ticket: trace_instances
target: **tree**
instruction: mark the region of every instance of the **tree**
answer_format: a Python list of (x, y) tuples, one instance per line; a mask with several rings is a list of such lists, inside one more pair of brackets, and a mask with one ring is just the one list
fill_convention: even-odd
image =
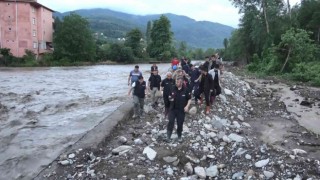
[(227, 48), (229, 44), (229, 42), (227, 38), (225, 38), (223, 42), (225, 50), (227, 50)]
[(294, 68), (295, 64), (302, 62), (311, 62), (315, 60), (315, 57), (318, 51), (318, 47), (312, 42), (314, 41), (310, 39), (309, 34), (311, 34), (302, 29), (294, 29), (292, 28), (282, 35), (282, 40), (278, 46), (278, 47), (281, 51), (283, 48), (286, 52), (286, 58), (281, 69), (281, 72), (283, 72), (286, 66), (289, 66), (288, 71), (290, 71)]
[[(169, 30), (171, 29), (171, 25), (169, 20), (166, 16), (162, 15), (159, 19), (154, 21), (153, 24), (151, 31), (150, 38), (151, 36), (151, 43), (149, 44), (147, 49), (150, 56), (154, 58), (158, 58), (160, 60), (168, 60), (169, 51), (171, 55), (174, 51), (174, 49), (172, 46), (172, 39), (173, 33)], [(162, 59), (165, 58), (167, 59)]]
[(179, 44), (178, 52), (179, 56), (187, 56), (187, 43), (185, 41), (181, 41)]
[(150, 21), (149, 20), (147, 24), (146, 35), (146, 39), (147, 45), (149, 45), (151, 41), (151, 36), (152, 22)]
[(94, 39), (90, 30), (88, 21), (75, 13), (71, 13), (70, 15), (64, 17), (63, 21), (57, 28), (54, 38), (54, 55), (56, 59), (68, 59), (74, 62), (79, 61), (94, 61), (96, 51), (95, 50), (96, 46), (95, 45)]
[(142, 49), (141, 40), (143, 37), (142, 32), (137, 28), (135, 28), (127, 33), (126, 37), (125, 46), (127, 46), (131, 48), (135, 57), (142, 57)]

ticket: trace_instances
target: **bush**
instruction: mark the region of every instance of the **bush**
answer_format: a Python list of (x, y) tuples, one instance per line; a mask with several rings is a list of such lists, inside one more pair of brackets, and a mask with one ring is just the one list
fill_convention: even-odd
[(290, 75), (290, 77), (294, 80), (296, 80), (304, 82), (309, 82), (313, 85), (318, 86), (320, 86), (320, 63), (318, 62), (312, 62), (308, 63), (301, 63), (297, 64)]

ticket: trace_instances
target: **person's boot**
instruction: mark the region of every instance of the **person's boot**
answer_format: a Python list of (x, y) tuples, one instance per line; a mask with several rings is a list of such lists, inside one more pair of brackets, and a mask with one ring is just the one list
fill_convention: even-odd
[(210, 112), (210, 106), (206, 106), (206, 110), (205, 114), (208, 115)]
[(179, 143), (183, 142), (182, 138), (182, 134), (179, 134), (178, 132), (178, 141)]
[(169, 143), (170, 141), (171, 143), (171, 139), (172, 131), (167, 131), (167, 136), (165, 141)]

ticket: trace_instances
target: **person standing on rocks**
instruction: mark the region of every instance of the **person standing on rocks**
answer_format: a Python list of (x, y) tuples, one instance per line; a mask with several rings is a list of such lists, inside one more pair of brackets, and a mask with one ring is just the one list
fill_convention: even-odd
[(220, 77), (220, 73), (219, 64), (215, 64), (215, 65), (214, 69), (210, 70), (209, 73), (210, 74), (211, 74), (213, 78), (214, 86), (215, 93), (213, 94), (212, 95), (210, 100), (211, 104), (212, 104), (215, 99), (215, 97), (219, 95), (220, 93), (221, 95)]
[(131, 87), (128, 93), (129, 97), (133, 89), (133, 97), (134, 109), (134, 113), (133, 118), (140, 117), (142, 116), (144, 104), (145, 94), (146, 87), (146, 83), (144, 80), (143, 76), (139, 76), (137, 81), (133, 82)]
[(165, 116), (166, 118), (169, 112), (170, 103), (169, 99), (170, 91), (171, 93), (173, 86), (174, 88), (175, 82), (173, 78), (172, 79), (172, 74), (171, 72), (167, 72), (166, 77), (161, 83), (161, 88), (163, 91), (163, 97), (165, 108)]
[(148, 81), (149, 88), (151, 93), (152, 104), (153, 108), (154, 106), (155, 108), (158, 103), (157, 101), (158, 101), (159, 96), (157, 96), (157, 94), (160, 89), (161, 80), (161, 76), (158, 74), (158, 70), (154, 70)]
[(133, 83), (134, 82), (138, 81), (138, 77), (141, 76), (142, 76), (142, 72), (139, 71), (139, 67), (137, 64), (134, 69), (134, 70), (131, 71), (128, 78), (128, 86), (130, 85), (130, 81), (132, 86)]
[(201, 72), (202, 73), (201, 77), (200, 86), (203, 93), (205, 97), (206, 105), (206, 109), (205, 114), (207, 114), (207, 116), (210, 112), (210, 98), (213, 94), (214, 96), (214, 83), (212, 75), (208, 73), (207, 69), (206, 67), (202, 67)]
[(167, 137), (166, 141), (169, 142), (171, 141), (171, 137), (174, 126), (175, 120), (177, 120), (177, 129), (178, 141), (182, 143), (182, 137), (183, 125), (185, 118), (185, 114), (189, 109), (191, 102), (191, 95), (187, 88), (183, 86), (183, 78), (178, 78), (176, 81), (176, 86), (173, 87), (169, 97), (170, 102), (169, 121), (167, 125)]

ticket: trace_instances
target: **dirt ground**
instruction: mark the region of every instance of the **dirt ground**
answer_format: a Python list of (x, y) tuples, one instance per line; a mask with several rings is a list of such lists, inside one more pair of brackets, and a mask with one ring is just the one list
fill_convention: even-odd
[[(163, 115), (163, 107), (161, 103), (155, 110), (146, 105), (147, 110), (143, 118), (121, 122), (104, 141), (100, 143), (98, 148), (81, 149), (73, 153), (74, 157), (69, 154), (63, 154), (56, 161), (61, 163), (64, 159), (68, 161), (67, 165), (60, 165), (56, 168), (48, 168), (45, 174), (41, 174), (39, 178), (56, 180), (54, 179), (295, 179), (320, 179), (320, 140), (318, 135), (301, 126), (292, 113), (288, 112), (286, 105), (277, 94), (278, 89), (264, 88), (263, 84), (277, 84), (278, 82), (268, 80), (254, 83), (245, 81), (249, 77), (242, 76), (231, 68), (227, 68), (227, 71), (235, 72), (238, 77), (229, 72), (224, 73), (222, 87), (232, 91), (231, 95), (224, 91), (212, 106), (212, 113), (207, 116), (203, 114), (204, 106), (192, 105), (192, 107), (197, 107), (198, 111), (195, 115), (188, 114), (184, 123), (183, 142), (179, 144), (174, 136), (171, 143), (164, 142), (167, 121)], [(301, 88), (297, 93), (312, 100), (316, 108), (320, 108), (317, 104), (320, 92), (315, 88)], [(157, 153), (154, 159), (143, 153), (147, 146)], [(125, 146), (129, 149), (118, 154), (112, 151), (119, 146)], [(260, 160), (265, 160), (266, 164), (258, 166)], [(240, 139), (235, 140), (231, 136), (236, 134)], [(218, 170), (214, 174), (209, 168)]]

